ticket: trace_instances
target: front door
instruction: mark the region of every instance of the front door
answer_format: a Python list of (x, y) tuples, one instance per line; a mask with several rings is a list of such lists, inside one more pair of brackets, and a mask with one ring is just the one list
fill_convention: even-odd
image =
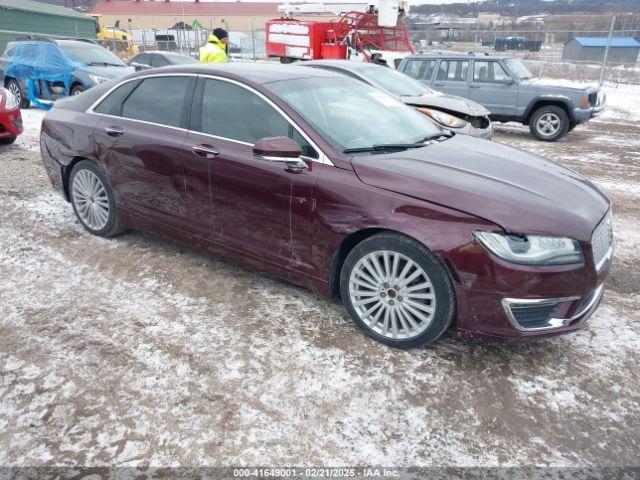
[(497, 61), (483, 60), (474, 60), (472, 81), (470, 85), (469, 96), (470, 99), (485, 106), (490, 111), (492, 115), (499, 115), (510, 116), (515, 115), (518, 102), (518, 85)]
[(191, 99), (195, 78), (183, 76), (163, 76), (126, 83), (113, 92), (94, 111), (103, 115), (96, 133), (96, 141), (100, 147), (102, 159), (107, 168), (112, 168), (114, 191), (118, 204), (136, 213), (168, 225), (182, 225), (187, 219), (187, 203), (185, 197), (185, 180), (181, 155), (187, 131), (184, 127), (183, 105), (186, 99)]
[[(290, 267), (292, 259), (292, 234), (291, 223), (292, 193), (297, 191), (301, 176), (314, 175), (313, 169), (303, 173), (295, 173), (288, 170), (285, 164), (255, 158), (252, 145), (263, 137), (289, 136), (300, 142), (296, 137), (297, 132), (287, 119), (262, 97), (252, 90), (234, 82), (221, 79), (200, 78), (193, 107), (191, 129), (184, 148), (184, 155), (193, 158), (185, 163), (186, 184), (190, 195), (209, 195), (211, 207), (210, 212), (192, 211), (192, 218), (204, 236), (212, 235), (214, 239), (239, 252), (279, 267)], [(205, 171), (209, 179), (210, 191), (202, 190)], [(201, 206), (205, 202), (190, 202)]]
[(457, 95), (468, 99), (469, 91), (468, 79), (469, 65), (469, 60), (440, 60), (439, 64), (437, 68), (435, 80), (433, 84), (433, 88), (438, 91), (452, 95)]

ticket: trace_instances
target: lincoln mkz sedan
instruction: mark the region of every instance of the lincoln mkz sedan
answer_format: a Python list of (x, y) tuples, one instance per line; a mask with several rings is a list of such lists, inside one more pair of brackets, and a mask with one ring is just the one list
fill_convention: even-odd
[(610, 201), (583, 176), (547, 160), (501, 144), (456, 134), (437, 126), (424, 115), (371, 86), (337, 73), (296, 66), (260, 64), (230, 64), (221, 66), (179, 66), (139, 73), (98, 86), (79, 96), (60, 101), (43, 119), (41, 145), (43, 160), (53, 185), (71, 204), (81, 224), (92, 234), (109, 237), (130, 228), (152, 231), (264, 271), (327, 296), (340, 295), (353, 320), (370, 336), (390, 346), (406, 348), (434, 342), (452, 325), (460, 338), (517, 339), (571, 332), (581, 327), (600, 303), (613, 249)]

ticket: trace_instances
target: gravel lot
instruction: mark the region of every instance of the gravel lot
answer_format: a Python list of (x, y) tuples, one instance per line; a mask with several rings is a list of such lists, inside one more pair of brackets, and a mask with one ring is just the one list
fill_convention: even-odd
[(40, 161), (37, 142), (42, 111), (24, 111), (27, 133), (13, 146), (0, 150), (0, 456), (1, 466), (190, 466), (269, 465), (518, 466), (639, 466), (640, 453), (640, 127), (627, 115), (621, 123), (615, 109), (604, 118), (580, 127), (559, 143), (547, 144), (531, 139), (525, 126), (498, 126), (497, 140), (549, 157), (590, 177), (613, 199), (617, 252), (604, 303), (582, 331), (566, 336), (524, 344), (494, 345), (455, 342), (451, 334), (432, 347), (408, 351), (391, 350), (364, 336), (349, 319), (341, 304), (163, 239), (134, 231), (108, 241), (87, 235), (76, 222), (71, 207), (53, 192)]

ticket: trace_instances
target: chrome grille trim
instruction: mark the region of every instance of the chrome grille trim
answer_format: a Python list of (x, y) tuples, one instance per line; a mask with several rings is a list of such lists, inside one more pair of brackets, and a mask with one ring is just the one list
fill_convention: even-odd
[(591, 244), (593, 256), (593, 260), (595, 265), (596, 271), (600, 271), (612, 256), (613, 250), (613, 241), (612, 218), (611, 212), (609, 211), (594, 231), (591, 238)]

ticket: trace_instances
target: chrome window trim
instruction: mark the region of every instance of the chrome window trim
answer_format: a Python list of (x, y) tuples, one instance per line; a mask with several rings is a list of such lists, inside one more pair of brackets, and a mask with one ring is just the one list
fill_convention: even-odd
[(306, 160), (331, 166), (335, 166), (325, 153), (301, 128), (291, 117), (277, 105), (263, 94), (251, 87), (236, 80), (212, 74), (182, 73), (153, 73), (132, 78), (119, 82), (97, 99), (85, 112), (87, 114), (119, 119), (151, 125), (169, 128), (181, 131), (190, 132), (221, 140), (249, 146), (253, 146), (255, 144), (235, 139), (213, 135), (208, 133), (141, 120), (117, 116), (95, 112), (95, 108), (108, 96), (119, 87), (129, 82), (159, 77), (174, 77), (178, 76), (183, 77), (207, 78), (224, 81), (241, 87), (253, 93), (263, 100), (273, 108), (290, 124), (295, 128), (298, 132), (318, 153), (319, 158), (315, 159), (307, 156), (301, 156)]

